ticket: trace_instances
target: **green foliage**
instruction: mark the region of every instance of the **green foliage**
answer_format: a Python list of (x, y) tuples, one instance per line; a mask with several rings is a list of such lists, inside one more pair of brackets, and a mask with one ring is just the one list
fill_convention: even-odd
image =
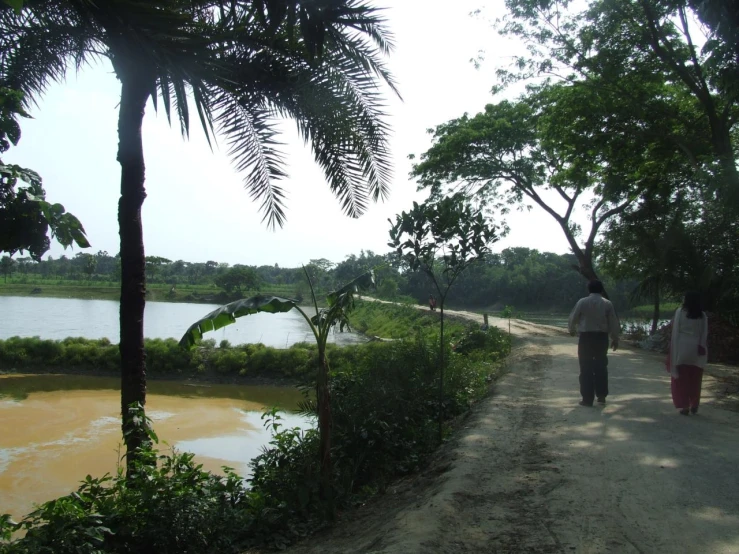
[(488, 224), (481, 210), (473, 208), (462, 194), (456, 194), (419, 205), (414, 202), (412, 210), (396, 216), (396, 223), (391, 225), (389, 246), (395, 249), (396, 255), (405, 261), (412, 270), (424, 272), (433, 283), (440, 299), (439, 402), (439, 439), (442, 440), (443, 396), (446, 340), (444, 333), (444, 308), (447, 295), (457, 279), (469, 266), (483, 259), (489, 251), (489, 243), (497, 241), (494, 227)]
[(262, 415), (266, 427), (272, 431), (272, 438), (261, 454), (251, 461), (252, 473), (250, 485), (254, 498), (259, 498), (261, 517), (254, 525), (258, 533), (270, 536), (275, 546), (281, 546), (297, 538), (311, 533), (320, 527), (320, 467), (318, 455), (319, 437), (317, 429), (282, 428), (281, 418), (275, 409)]
[[(438, 333), (438, 315), (433, 314), (426, 310), (421, 310), (412, 305), (404, 305), (392, 304), (369, 301), (357, 302), (357, 306), (350, 316), (350, 321), (353, 328), (369, 336), (391, 339), (401, 339), (414, 337), (419, 333), (428, 338), (435, 337)], [(446, 331), (450, 337), (461, 335), (467, 325), (451, 319), (446, 326)]]
[(216, 130), (225, 135), (238, 169), (244, 171), (247, 189), (259, 202), (271, 226), (284, 224), (284, 194), (278, 183), (285, 177), (284, 156), (276, 142), (276, 114), (298, 121), (302, 137), (309, 145), (346, 213), (355, 217), (365, 211), (368, 201), (387, 196), (390, 159), (382, 101), (375, 91), (380, 82), (396, 87), (383, 59), (393, 47), (380, 10), (368, 4), (345, 0), (324, 9), (300, 2), (257, 2), (248, 10), (240, 3), (219, 1), (203, 5), (177, 1), (107, 3), (103, 6), (87, 2), (55, 6), (53, 27), (47, 20), (48, 3), (26, 3), (20, 13), (0, 9), (0, 49), (8, 53), (0, 65), (0, 78), (22, 88), (31, 100), (37, 99), (52, 81), (63, 81), (68, 71), (87, 60), (108, 57), (125, 92), (142, 89), (169, 118), (174, 110), (184, 136), (190, 132), (190, 114), (196, 113), (209, 141), (215, 137)]
[(243, 290), (259, 290), (260, 281), (259, 277), (254, 268), (243, 266), (234, 266), (223, 273), (217, 276), (214, 280), (215, 285), (224, 289), (227, 293), (240, 292)]
[[(49, 232), (64, 248), (76, 244), (83, 249), (89, 247), (83, 226), (75, 216), (67, 212), (61, 204), (50, 204), (46, 199), (41, 178), (36, 172), (16, 165), (6, 165), (0, 159), (0, 251), (12, 255), (17, 252), (23, 252), (27, 250), (33, 259), (38, 261), (50, 247)], [(23, 108), (24, 96), (20, 91), (0, 86), (0, 153), (4, 153), (13, 145), (17, 145), (21, 135), (17, 117), (29, 117)], [(25, 186), (18, 186), (20, 180)]]
[(296, 301), (278, 297), (260, 295), (250, 298), (236, 301), (220, 307), (194, 323), (187, 329), (180, 342), (181, 346), (186, 349), (192, 349), (201, 340), (204, 333), (222, 328), (235, 322), (237, 318), (258, 313), (284, 313), (298, 307)]
[[(212, 374), (238, 376), (285, 377), (305, 379), (312, 375), (316, 361), (316, 347), (304, 344), (296, 344), (287, 349), (277, 349), (258, 344), (215, 347), (213, 342), (205, 341), (194, 351), (183, 350), (175, 339), (145, 339), (147, 369), (151, 375), (168, 376), (203, 375)], [(105, 339), (68, 338), (61, 341), (43, 340), (37, 337), (27, 338), (13, 337), (6, 340), (0, 340), (0, 369), (17, 371), (28, 370), (52, 370), (64, 372), (118, 372), (120, 364), (120, 357), (118, 346)]]
[[(251, 545), (280, 548), (323, 527), (325, 510), (320, 492), (319, 435), (315, 429), (284, 428), (276, 409), (262, 416), (272, 436), (262, 453), (252, 460), (253, 473), (247, 490), (244, 480), (227, 468), (222, 477), (203, 471), (188, 453), (160, 454), (147, 443), (127, 480), (122, 473), (84, 480), (75, 492), (42, 505), (16, 525), (6, 516), (0, 516), (0, 540), (9, 541), (11, 530), (25, 530), (25, 537), (0, 544), (1, 554), (165, 552), (236, 552)], [(393, 478), (422, 468), (437, 443), (436, 428), (438, 377), (438, 344), (419, 336), (394, 343), (372, 343), (355, 347), (329, 348), (332, 361), (331, 391), (333, 418), (332, 479), (335, 503), (346, 506), (378, 490), (383, 490)], [(505, 350), (506, 336), (495, 328), (487, 332), (469, 331), (448, 354), (447, 386), (443, 404), (446, 421), (466, 411), (485, 391)], [(240, 349), (218, 348), (202, 343), (215, 351), (238, 352), (252, 356), (267, 349), (256, 344)], [(138, 424), (146, 427), (151, 442), (157, 441), (144, 414), (136, 410)], [(68, 339), (57, 347), (90, 346), (85, 339)], [(310, 350), (304, 346), (287, 350), (307, 362)], [(309, 415), (315, 412), (314, 400), (307, 398), (304, 408)], [(308, 366), (315, 368), (315, 357)]]
[[(75, 493), (43, 504), (12, 528), (25, 531), (25, 537), (0, 547), (4, 554), (27, 554), (45, 552), (64, 554), (81, 554), (144, 552), (175, 552), (190, 553), (235, 551), (235, 547), (253, 519), (248, 492), (241, 478), (225, 467), (223, 476), (217, 476), (203, 470), (201, 465), (195, 463), (192, 454), (173, 452), (167, 456), (146, 448), (131, 477), (124, 478), (121, 470), (114, 476), (106, 475), (101, 478), (86, 477)], [(7, 523), (0, 520), (0, 532), (11, 528)], [(153, 458), (159, 464), (151, 464)]]
[[(330, 383), (332, 418), (332, 479), (335, 501), (340, 505), (351, 503), (371, 491), (383, 490), (394, 477), (419, 470), (438, 443), (436, 421), (438, 414), (438, 343), (418, 336), (394, 343), (372, 343), (358, 347), (336, 349), (331, 352), (332, 368)], [(311, 523), (321, 513), (320, 468), (318, 461), (318, 435), (314, 430), (280, 429), (280, 421), (273, 412), (264, 415), (275, 432), (269, 448), (252, 462), (254, 473), (251, 489), (270, 499), (273, 521), (283, 521), (283, 533), (293, 538), (301, 536), (305, 529), (289, 522)], [(507, 337), (497, 329), (491, 329), (482, 339), (471, 333), (463, 354), (449, 351), (447, 386), (443, 403), (445, 420), (449, 420), (469, 409), (471, 404), (486, 393), (488, 380), (496, 373), (507, 344)], [(317, 408), (313, 399), (304, 404), (306, 414), (315, 415)]]
[[(433, 198), (442, 198), (463, 183), (465, 193), (505, 216), (513, 205), (527, 209), (530, 203), (538, 205), (559, 224), (577, 260), (577, 268), (588, 279), (595, 278), (594, 261), (595, 239), (604, 222), (626, 209), (643, 186), (644, 176), (634, 174), (634, 169), (645, 165), (642, 150), (648, 146), (639, 141), (618, 140), (625, 134), (632, 138), (631, 131), (601, 132), (602, 121), (613, 116), (614, 107), (602, 98), (601, 92), (574, 84), (556, 84), (532, 88), (516, 101), (505, 100), (485, 106), (484, 111), (472, 116), (465, 115), (433, 128), (433, 144), (412, 168), (421, 188), (429, 189)], [(590, 229), (584, 231), (571, 220), (586, 192), (597, 197), (588, 211)], [(548, 192), (555, 193), (556, 203), (551, 200)], [(655, 178), (658, 172), (652, 171), (648, 175)]]
[[(583, 278), (572, 269), (578, 263), (573, 254), (554, 254), (521, 247), (515, 247), (487, 255), (484, 260), (468, 268), (458, 279), (447, 298), (450, 307), (496, 310), (502, 305), (512, 304), (528, 311), (568, 311), (583, 294)], [(77, 256), (71, 259), (65, 256), (37, 263), (28, 258), (19, 258), (17, 268), (4, 285), (0, 279), (0, 294), (20, 296), (44, 296), (119, 300), (118, 258), (98, 251), (96, 272), (87, 280)], [(227, 265), (215, 262), (193, 263), (182, 261), (155, 264), (150, 259), (147, 263), (147, 300), (185, 302), (227, 303), (233, 299), (213, 285), (214, 278), (228, 269)], [(378, 284), (378, 297), (385, 298), (392, 295), (393, 282), (397, 283), (397, 293), (392, 300), (402, 303), (425, 304), (433, 285), (424, 273), (411, 271), (399, 262), (396, 254), (377, 255), (363, 250), (361, 256), (350, 256), (322, 277), (324, 290), (329, 290), (374, 266)], [(270, 266), (256, 267), (261, 283), (262, 295), (288, 298), (309, 297), (309, 289), (301, 269)], [(636, 283), (633, 279), (616, 279), (603, 275), (610, 298), (621, 312), (629, 308), (629, 293)]]
[(451, 347), (455, 353), (468, 355), (478, 352), (483, 353), (487, 361), (494, 362), (500, 360), (510, 349), (510, 335), (507, 335), (494, 327), (490, 327), (486, 329), (470, 329)]
[(434, 202), (430, 202), (420, 205), (414, 202), (413, 209), (396, 216), (396, 221), (391, 223), (389, 246), (394, 249), (397, 256), (404, 260), (413, 271), (421, 270), (434, 280), (438, 292), (442, 297), (442, 305), (445, 294), (457, 278), (468, 266), (482, 258), (489, 250), (489, 244), (498, 240), (495, 234), (495, 227), (487, 224), (481, 210), (475, 210), (466, 201), (463, 195), (454, 195)]
[[(561, 1), (511, 0), (506, 4), (510, 14), (501, 20), (501, 32), (521, 38), (528, 48), (528, 54), (515, 60), (512, 69), (498, 71), (503, 83), (538, 80), (540, 84), (529, 88), (545, 101), (533, 104), (539, 132), (553, 140), (541, 143), (569, 154), (565, 165), (537, 156), (558, 174), (561, 168), (590, 167), (596, 169), (596, 202), (614, 200), (604, 192), (630, 190), (631, 203), (606, 224), (600, 260), (616, 278), (634, 279), (634, 296), (652, 298), (656, 329), (660, 298), (692, 288), (700, 289), (709, 307), (732, 319), (739, 313), (739, 288), (735, 277), (738, 267), (736, 222), (739, 204), (739, 173), (736, 162), (736, 127), (739, 96), (736, 3), (707, 0), (684, 2), (649, 0), (615, 2), (599, 0), (582, 4)], [(474, 167), (469, 158), (460, 162), (463, 167)], [(514, 156), (500, 157), (501, 164), (514, 160)], [(457, 160), (447, 155), (450, 165)], [(705, 26), (694, 24), (699, 19)]]
[(9, 277), (16, 268), (17, 262), (8, 256), (3, 256), (0, 260), (0, 272), (5, 276), (5, 282), (7, 282), (8, 275)]

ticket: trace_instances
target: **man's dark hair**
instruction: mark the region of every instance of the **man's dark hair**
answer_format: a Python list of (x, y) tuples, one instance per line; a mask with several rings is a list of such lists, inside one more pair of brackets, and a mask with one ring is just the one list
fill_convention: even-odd
[(588, 284), (588, 291), (591, 293), (603, 294), (604, 290), (604, 287), (601, 281), (597, 280), (591, 280)]

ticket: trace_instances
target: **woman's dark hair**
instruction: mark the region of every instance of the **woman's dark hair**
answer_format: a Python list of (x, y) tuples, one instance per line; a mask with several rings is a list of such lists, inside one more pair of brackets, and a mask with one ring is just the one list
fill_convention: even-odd
[(604, 290), (604, 287), (601, 281), (597, 280), (591, 280), (588, 284), (588, 290), (590, 293), (603, 294)]
[(702, 317), (703, 313), (700, 296), (699, 292), (693, 291), (686, 292), (682, 306), (683, 310), (687, 311), (687, 317), (690, 319), (699, 319)]

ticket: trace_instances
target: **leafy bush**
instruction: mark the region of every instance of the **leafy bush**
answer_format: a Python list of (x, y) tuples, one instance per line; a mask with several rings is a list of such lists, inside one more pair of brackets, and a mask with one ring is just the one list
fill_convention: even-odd
[[(350, 315), (350, 320), (352, 327), (363, 333), (373, 336), (396, 339), (411, 338), (420, 332), (429, 339), (438, 334), (439, 323), (438, 314), (426, 310), (422, 310), (413, 305), (405, 305), (391, 304), (368, 301), (358, 301), (355, 309)], [(465, 331), (466, 325), (451, 319), (445, 319), (446, 332), (451, 336), (455, 336)]]
[(224, 352), (220, 352), (211, 359), (211, 365), (215, 370), (217, 372), (222, 374), (239, 373), (243, 371), (247, 364), (248, 355), (244, 351), (232, 349), (229, 349)]
[[(217, 476), (203, 470), (201, 465), (194, 463), (192, 454), (174, 452), (169, 455), (161, 455), (154, 451), (148, 451), (132, 476), (126, 479), (120, 470), (116, 476), (106, 475), (100, 479), (87, 476), (75, 493), (43, 504), (16, 525), (10, 525), (8, 518), (0, 519), (0, 535), (11, 530), (25, 530), (25, 537), (0, 546), (2, 554), (24, 554), (51, 552), (57, 554), (154, 552), (191, 553), (236, 551), (236, 545), (252, 519), (252, 512), (248, 509), (249, 495), (241, 478), (226, 468), (224, 476)], [(158, 466), (150, 463), (151, 456), (158, 460)]]
[(251, 463), (253, 475), (250, 480), (252, 499), (260, 501), (253, 530), (256, 535), (267, 537), (279, 547), (299, 537), (305, 536), (319, 527), (322, 514), (321, 500), (319, 495), (320, 467), (318, 456), (319, 448), (319, 436), (315, 429), (288, 428), (281, 430), (281, 418), (275, 409), (262, 415), (267, 427), (272, 431), (272, 438), (269, 444)]
[(479, 352), (483, 352), (488, 356), (493, 353), (491, 361), (495, 361), (501, 358), (509, 351), (510, 345), (510, 336), (493, 327), (486, 329), (472, 329), (465, 333), (452, 347), (453, 351), (460, 354), (469, 354), (475, 351)]
[[(261, 344), (232, 346), (223, 340), (217, 349), (213, 340), (203, 341), (197, 350), (189, 351), (182, 349), (175, 339), (145, 339), (148, 372), (154, 375), (161, 374), (172, 375), (213, 372), (220, 374), (262, 376), (312, 377), (316, 368), (315, 345), (297, 344), (284, 350), (267, 347)], [(117, 371), (120, 365), (120, 357), (118, 347), (105, 338), (95, 340), (76, 337), (70, 337), (60, 341), (42, 340), (37, 337), (27, 338), (13, 337), (6, 340), (0, 340), (0, 369), (15, 370), (26, 368), (38, 368), (60, 370)]]
[[(320, 494), (319, 436), (315, 429), (283, 428), (279, 415), (273, 410), (262, 416), (272, 435), (269, 445), (250, 463), (253, 471), (248, 490), (240, 477), (224, 467), (225, 476), (213, 475), (194, 462), (192, 455), (174, 452), (165, 456), (148, 447), (129, 480), (118, 474), (97, 479), (88, 476), (75, 493), (44, 504), (17, 525), (0, 515), (0, 554), (164, 552), (230, 552), (254, 545), (280, 548), (320, 528), (328, 511)], [(392, 478), (419, 469), (437, 445), (438, 385), (438, 343), (419, 332), (415, 338), (390, 343), (380, 342), (344, 348), (330, 346), (333, 429), (332, 443), (334, 502), (341, 507), (373, 491), (384, 489)], [(463, 412), (487, 391), (487, 381), (506, 347), (507, 336), (496, 329), (481, 333), (472, 330), (458, 343), (465, 347), (444, 354), (447, 362), (443, 408), (447, 420)], [(259, 345), (216, 349), (212, 340), (196, 351), (189, 363), (208, 364), (222, 372), (241, 367), (266, 370), (281, 364), (293, 371), (315, 371), (315, 348), (302, 343), (282, 352)], [(54, 344), (76, 356), (92, 356), (84, 350), (95, 346), (105, 353), (116, 348), (72, 339)], [(34, 353), (41, 349), (38, 339), (15, 339), (0, 342), (0, 355), (22, 351), (25, 345)], [(172, 341), (147, 342), (155, 360), (170, 351)], [(24, 538), (4, 543), (13, 529), (27, 532)], [(315, 406), (308, 396), (302, 411), (314, 415)]]

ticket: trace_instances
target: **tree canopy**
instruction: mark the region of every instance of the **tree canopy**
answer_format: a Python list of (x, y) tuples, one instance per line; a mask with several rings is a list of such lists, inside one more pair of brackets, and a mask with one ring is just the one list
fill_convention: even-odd
[[(65, 248), (75, 244), (82, 248), (90, 247), (83, 226), (75, 216), (67, 212), (61, 204), (47, 202), (41, 178), (35, 171), (12, 164), (5, 164), (0, 158), (0, 251), (12, 255), (18, 252), (28, 251), (32, 258), (38, 261), (50, 248), (49, 233)], [(29, 117), (23, 106), (23, 94), (19, 91), (0, 86), (0, 153), (4, 154), (13, 145), (17, 145), (21, 137), (21, 131), (17, 117)]]

